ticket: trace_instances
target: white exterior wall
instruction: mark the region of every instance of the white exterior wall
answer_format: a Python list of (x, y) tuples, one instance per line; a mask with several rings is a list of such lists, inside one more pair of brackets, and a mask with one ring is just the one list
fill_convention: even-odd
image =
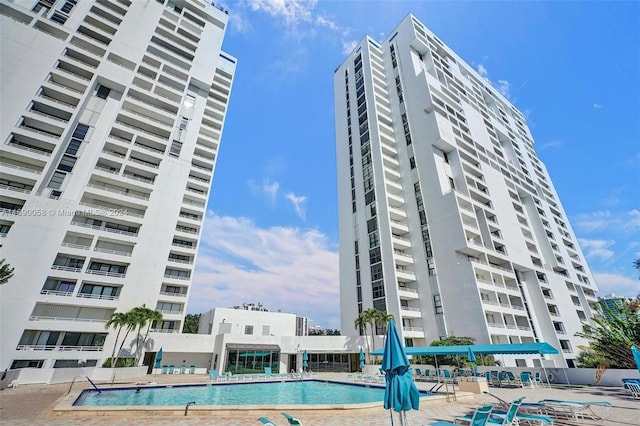
[[(597, 288), (549, 176), (533, 149), (534, 142), (523, 115), (411, 14), (381, 44), (365, 36), (334, 75), (340, 247), (341, 329), (351, 329), (359, 311), (383, 307), (400, 323), (407, 344), (420, 346), (444, 336), (470, 336), (478, 343), (513, 343), (547, 341), (562, 352), (549, 360), (559, 367), (576, 358), (578, 346), (587, 342), (574, 336), (590, 318)], [(384, 295), (373, 294), (370, 258), (370, 250), (379, 247), (384, 281)], [(375, 202), (366, 199), (364, 171), (368, 167), (366, 151), (370, 150)], [(365, 103), (358, 97), (356, 59), (361, 55)], [(362, 140), (358, 107), (365, 108), (370, 141)], [(369, 246), (373, 234), (366, 224), (375, 218), (379, 245)], [(355, 241), (359, 246), (360, 301), (357, 288)], [(418, 205), (414, 185), (419, 185), (423, 206)], [(406, 142), (405, 129), (410, 132), (411, 142)], [(435, 297), (442, 301), (437, 313)], [(352, 192), (355, 196), (356, 212), (352, 206)]]
[[(2, 1), (1, 122), (0, 168), (2, 212), (1, 254), (15, 269), (15, 276), (0, 289), (1, 313), (0, 365), (5, 368), (20, 360), (43, 361), (41, 367), (52, 368), (56, 360), (97, 360), (99, 366), (111, 353), (116, 332), (103, 327), (113, 312), (123, 312), (143, 304), (164, 314), (164, 323), (155, 325), (158, 331), (175, 333), (181, 331), (195, 261), (235, 69), (235, 59), (220, 50), (229, 15), (209, 4), (190, 0), (174, 0), (179, 9), (169, 9), (169, 3), (117, 0), (81, 1), (73, 6), (64, 25), (51, 20), (67, 2), (56, 0), (50, 10), (30, 11), (36, 1)], [(50, 183), (79, 123), (90, 126), (58, 191), (52, 193)], [(96, 262), (126, 266), (125, 272), (96, 273), (89, 265)], [(57, 255), (85, 259), (79, 268), (54, 266)], [(89, 291), (86, 283), (110, 288), (108, 294)], [(99, 85), (111, 89), (105, 100), (95, 96)], [(70, 332), (84, 333), (89, 343), (70, 338)], [(76, 286), (60, 288), (54, 280), (72, 281)], [(174, 139), (183, 143), (178, 155), (171, 151)], [(134, 351), (133, 339), (127, 339), (125, 354)], [(166, 268), (182, 272), (184, 276), (167, 275)], [(44, 339), (46, 332), (59, 332), (58, 338)], [(180, 129), (181, 117), (190, 119), (185, 129)], [(114, 233), (113, 224), (131, 227)]]

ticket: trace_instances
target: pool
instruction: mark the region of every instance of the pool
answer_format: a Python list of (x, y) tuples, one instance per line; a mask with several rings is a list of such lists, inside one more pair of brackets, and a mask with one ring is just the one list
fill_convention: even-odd
[[(381, 403), (384, 397), (384, 388), (363, 385), (314, 380), (299, 381), (246, 383), (206, 385), (181, 385), (154, 387), (107, 389), (99, 393), (94, 390), (84, 390), (74, 402), (73, 406), (87, 407), (176, 406), (183, 407), (194, 400), (197, 406), (244, 406), (248, 405), (263, 406), (298, 405), (326, 405), (330, 406), (350, 404)], [(428, 396), (425, 392), (421, 396)]]

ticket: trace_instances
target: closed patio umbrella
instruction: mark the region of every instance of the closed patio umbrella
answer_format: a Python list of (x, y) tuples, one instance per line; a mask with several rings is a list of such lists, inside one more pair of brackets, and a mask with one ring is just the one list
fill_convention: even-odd
[(360, 370), (363, 371), (365, 364), (365, 355), (363, 350), (361, 346), (360, 351), (359, 358), (359, 362)]
[(635, 361), (637, 367), (640, 373), (640, 349), (634, 345), (632, 345), (631, 348)]
[(155, 379), (156, 374), (157, 376), (157, 372), (161, 367), (161, 363), (163, 355), (163, 351), (162, 347), (161, 347), (156, 354), (154, 368), (154, 381)]
[(308, 369), (308, 355), (306, 349), (303, 353), (303, 363), (302, 361), (303, 368), (303, 372), (307, 367)]
[(472, 350), (471, 347), (469, 347), (467, 355), (467, 361), (470, 362), (474, 363), (476, 362), (476, 358), (475, 355)]
[(157, 353), (155, 359), (155, 363), (154, 368), (161, 368), (161, 363), (163, 355), (163, 351), (162, 346)]
[[(385, 373), (386, 386), (385, 389), (384, 408), (398, 412), (401, 425), (406, 425), (406, 412), (412, 409), (419, 410), (419, 392), (411, 377), (409, 369), (410, 365), (401, 340), (396, 329), (395, 322), (392, 320), (388, 322), (382, 362), (382, 369)], [(393, 426), (393, 414), (390, 410), (391, 420)]]

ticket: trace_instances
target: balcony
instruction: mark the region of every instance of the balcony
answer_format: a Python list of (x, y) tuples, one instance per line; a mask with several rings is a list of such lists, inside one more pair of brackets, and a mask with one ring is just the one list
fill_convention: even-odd
[(16, 350), (29, 351), (103, 351), (103, 346), (68, 346), (46, 345), (17, 345)]

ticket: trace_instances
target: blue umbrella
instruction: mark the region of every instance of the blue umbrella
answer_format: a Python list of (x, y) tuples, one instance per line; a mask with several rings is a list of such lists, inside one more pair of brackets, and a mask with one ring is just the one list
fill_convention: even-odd
[[(403, 417), (404, 412), (414, 409), (419, 410), (419, 392), (411, 377), (410, 364), (407, 357), (401, 340), (396, 329), (395, 323), (392, 319), (387, 326), (387, 334), (383, 354), (382, 365), (382, 369), (385, 373), (386, 386), (385, 389), (384, 408), (396, 411), (400, 413), (401, 424), (404, 424)], [(393, 416), (391, 415), (392, 425), (393, 423)]]
[(162, 346), (157, 353), (155, 359), (155, 364), (154, 368), (161, 368), (161, 363), (163, 355), (163, 351)]
[(362, 371), (365, 365), (365, 355), (363, 350), (361, 346), (360, 351), (359, 359), (360, 363), (360, 370)]
[(303, 364), (302, 362), (303, 368), (308, 368), (308, 355), (306, 349), (303, 353)]
[(638, 349), (634, 344), (631, 348), (638, 370), (640, 371), (640, 349)]

